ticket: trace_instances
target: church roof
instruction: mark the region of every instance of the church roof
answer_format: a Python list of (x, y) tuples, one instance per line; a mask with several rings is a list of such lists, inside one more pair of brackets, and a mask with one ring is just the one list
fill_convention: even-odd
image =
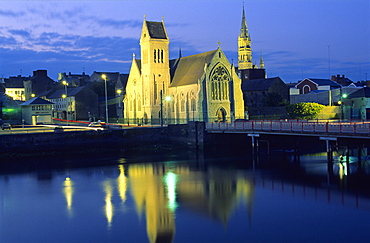
[(150, 37), (156, 39), (167, 39), (166, 33), (165, 30), (163, 23), (164, 22), (154, 22), (146, 21), (146, 23)]
[(205, 64), (208, 64), (213, 58), (217, 50), (211, 51), (194, 55), (172, 60), (170, 62), (170, 71), (172, 78), (172, 82), (170, 87), (173, 87), (193, 84), (197, 84), (199, 79), (203, 76)]
[(279, 77), (275, 77), (273, 78), (261, 79), (249, 80), (242, 83), (242, 91), (256, 91), (267, 90), (278, 80), (280, 80), (282, 82), (283, 82)]
[(138, 67), (138, 69), (140, 72), (141, 74), (141, 59), (134, 59)]

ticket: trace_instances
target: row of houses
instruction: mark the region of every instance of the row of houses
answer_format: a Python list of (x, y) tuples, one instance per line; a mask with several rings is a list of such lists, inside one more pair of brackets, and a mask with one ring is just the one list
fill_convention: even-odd
[[(59, 73), (57, 81), (52, 80), (47, 74), (47, 70), (35, 70), (32, 76), (24, 77), (20, 76), (11, 77), (2, 79), (0, 83), (0, 104), (2, 108), (0, 111), (0, 118), (9, 120), (22, 121), (27, 124), (46, 123), (51, 123), (53, 118), (57, 118), (67, 120), (89, 120), (91, 121), (105, 119), (105, 83), (107, 83), (109, 113), (109, 117), (122, 117), (122, 101), (128, 75), (124, 75), (117, 72), (93, 72), (92, 75), (83, 74)], [(21, 106), (24, 114), (19, 111)], [(102, 74), (105, 74), (105, 79), (102, 78)]]

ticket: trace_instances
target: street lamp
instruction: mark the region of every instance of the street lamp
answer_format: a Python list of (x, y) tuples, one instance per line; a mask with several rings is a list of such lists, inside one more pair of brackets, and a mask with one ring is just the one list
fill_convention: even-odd
[(123, 90), (119, 89), (116, 91), (119, 97), (119, 107), (121, 107), (121, 102), (120, 98), (122, 91)]
[(117, 124), (119, 121), (120, 116), (121, 118), (121, 113), (123, 118), (123, 112), (121, 108), (121, 95), (122, 91), (121, 89), (117, 89), (116, 92), (118, 95), (118, 105), (119, 103), (118, 109), (116, 106), (117, 115), (116, 113), (117, 119)]
[(101, 77), (104, 79), (105, 83), (105, 102), (106, 118), (106, 125), (108, 122), (108, 111), (107, 96), (107, 76), (104, 74), (103, 73)]
[(64, 81), (62, 81), (63, 86), (64, 84), (65, 90), (65, 94), (62, 95), (62, 98), (66, 99), (65, 102), (66, 100), (66, 114), (67, 126), (68, 124), (68, 117), (69, 119), (68, 114), (68, 100), (65, 98), (67, 98), (68, 95), (67, 92), (68, 81), (67, 83), (64, 79)]
[(344, 119), (344, 109), (343, 105), (344, 107), (344, 101), (343, 103), (344, 99), (346, 99), (348, 96), (348, 94), (344, 93), (342, 95), (341, 93), (340, 100), (339, 99), (338, 103), (341, 107), (341, 111), (342, 115), (341, 113), (341, 118)]
[(164, 91), (160, 90), (160, 126), (163, 126), (163, 100), (167, 101), (167, 102), (171, 101), (172, 97), (171, 99), (171, 96), (165, 96), (163, 99), (163, 92)]

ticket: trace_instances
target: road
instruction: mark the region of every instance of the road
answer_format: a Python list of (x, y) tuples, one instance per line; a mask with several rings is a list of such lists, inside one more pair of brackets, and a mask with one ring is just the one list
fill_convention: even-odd
[(95, 131), (99, 130), (103, 130), (103, 128), (96, 127), (78, 126), (70, 126), (50, 125), (38, 125), (34, 126), (29, 126), (21, 127), (23, 126), (16, 127), (12, 127), (11, 131), (7, 129), (5, 130), (1, 130), (0, 128), (0, 135), (15, 134), (36, 133), (46, 133), (55, 132), (55, 128), (57, 127), (59, 128), (63, 128), (63, 131), (89, 131), (93, 130)]

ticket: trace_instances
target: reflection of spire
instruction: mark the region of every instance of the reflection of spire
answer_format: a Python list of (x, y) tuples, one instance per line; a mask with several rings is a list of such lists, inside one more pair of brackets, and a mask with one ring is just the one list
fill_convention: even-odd
[(105, 201), (106, 205), (105, 206), (105, 212), (108, 224), (108, 227), (111, 227), (112, 220), (114, 212), (114, 207), (112, 203), (112, 196), (113, 188), (110, 181), (108, 180), (104, 182), (104, 190), (106, 194)]
[(126, 177), (124, 173), (124, 166), (122, 165), (117, 166), (119, 167), (120, 173), (117, 179), (117, 185), (119, 194), (123, 204), (124, 201), (125, 202), (126, 199), (127, 183)]
[(67, 209), (70, 215), (72, 215), (72, 207), (73, 191), (74, 193), (73, 187), (73, 183), (70, 177), (66, 177), (65, 181), (63, 183), (64, 187), (63, 192), (65, 196), (67, 207)]
[(170, 172), (163, 176), (167, 168), (159, 168), (159, 166), (147, 165), (130, 165), (127, 167), (128, 171), (128, 175), (131, 191), (132, 191), (139, 214), (145, 212), (146, 216), (147, 230), (148, 237), (150, 242), (172, 242), (174, 237), (175, 231), (174, 210), (176, 206), (175, 197), (176, 199), (176, 175)]

